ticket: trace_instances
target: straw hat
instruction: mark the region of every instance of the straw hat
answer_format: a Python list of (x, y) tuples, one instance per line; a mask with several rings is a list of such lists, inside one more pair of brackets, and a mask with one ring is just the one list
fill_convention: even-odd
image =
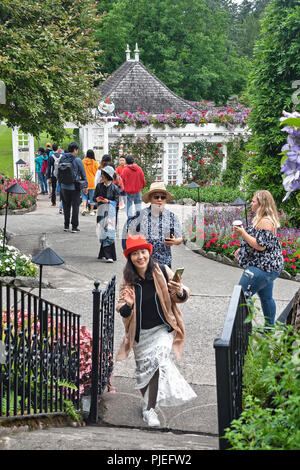
[(136, 250), (143, 249), (148, 249), (150, 253), (151, 256), (153, 249), (153, 248), (152, 244), (148, 243), (146, 239), (143, 235), (134, 235), (132, 236), (127, 238), (126, 243), (126, 248), (123, 252), (124, 255), (127, 259), (129, 254)]
[(152, 194), (157, 193), (163, 193), (165, 194), (167, 198), (167, 202), (170, 201), (172, 201), (174, 199), (174, 195), (173, 195), (166, 190), (164, 183), (160, 182), (155, 182), (151, 184), (150, 187), (149, 191), (142, 196), (143, 202), (147, 203), (150, 202), (150, 198)]

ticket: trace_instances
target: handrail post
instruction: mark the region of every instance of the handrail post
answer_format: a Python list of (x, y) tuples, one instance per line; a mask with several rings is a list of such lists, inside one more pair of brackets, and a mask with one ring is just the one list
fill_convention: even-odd
[(224, 439), (225, 430), (231, 420), (232, 415), (231, 404), (231, 388), (230, 377), (228, 372), (230, 367), (229, 362), (230, 362), (228, 345), (221, 339), (216, 339), (214, 342), (216, 367), (217, 385), (218, 420), (219, 442), (219, 450), (226, 450), (228, 447), (228, 443), (226, 439)]
[(92, 336), (93, 340), (92, 349), (92, 362), (91, 385), (91, 400), (90, 411), (88, 419), (89, 423), (93, 424), (97, 424), (98, 420), (98, 384), (99, 362), (99, 345), (100, 337), (99, 339), (100, 325), (100, 304), (101, 292), (99, 289), (99, 281), (95, 281), (94, 286), (96, 287), (93, 291), (93, 332)]

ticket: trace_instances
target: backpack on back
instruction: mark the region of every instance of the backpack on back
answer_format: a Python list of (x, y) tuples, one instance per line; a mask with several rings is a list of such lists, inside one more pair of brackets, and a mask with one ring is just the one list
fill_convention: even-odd
[(45, 175), (47, 171), (48, 162), (48, 158), (47, 160), (44, 160), (41, 168), (41, 172)]
[(57, 156), (53, 155), (54, 160), (54, 164), (53, 175), (54, 176), (57, 178), (58, 178), (58, 167), (60, 160), (62, 156), (61, 153), (59, 157), (55, 157)]
[(73, 165), (73, 161), (74, 160), (65, 162), (63, 158), (61, 158), (60, 157), (57, 170), (58, 179), (61, 184), (70, 185), (74, 183), (75, 181), (75, 174)]

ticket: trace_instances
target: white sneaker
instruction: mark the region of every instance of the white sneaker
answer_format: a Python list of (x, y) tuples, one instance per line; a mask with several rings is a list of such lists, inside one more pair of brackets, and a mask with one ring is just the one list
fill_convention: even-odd
[(109, 263), (113, 263), (113, 259), (106, 259), (106, 262)]
[(149, 427), (158, 427), (160, 426), (160, 422), (156, 413), (154, 409), (152, 408), (149, 410), (145, 410), (143, 413), (143, 420), (147, 423)]
[(90, 213), (88, 213), (92, 216), (95, 216), (95, 212), (94, 211), (90, 211)]

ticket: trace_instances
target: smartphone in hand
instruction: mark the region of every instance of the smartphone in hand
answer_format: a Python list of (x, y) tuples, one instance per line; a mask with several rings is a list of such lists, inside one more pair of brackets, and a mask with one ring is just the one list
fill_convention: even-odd
[(184, 273), (184, 268), (178, 268), (175, 272), (174, 276), (172, 280), (175, 282), (179, 282), (181, 277), (182, 277), (183, 271)]

